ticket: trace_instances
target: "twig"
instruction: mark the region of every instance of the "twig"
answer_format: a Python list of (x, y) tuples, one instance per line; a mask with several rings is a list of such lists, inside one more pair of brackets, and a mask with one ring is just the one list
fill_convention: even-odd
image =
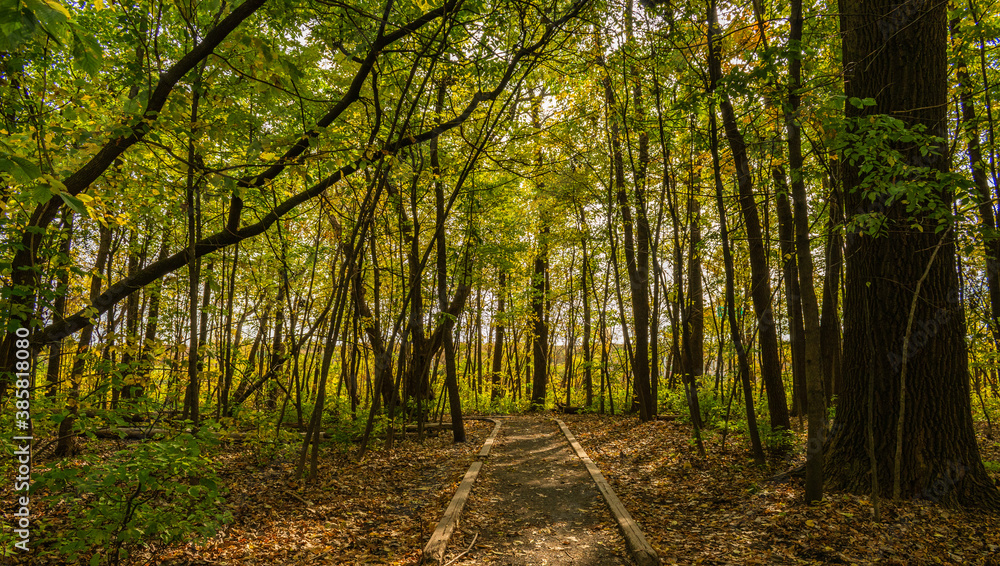
[(455, 562), (463, 556), (469, 552), (470, 552), (478, 537), (478, 531), (474, 536), (472, 541), (469, 546), (465, 551), (461, 553), (444, 565), (445, 566), (449, 566)]
[(301, 496), (292, 491), (287, 489), (283, 489), (283, 492), (292, 497), (298, 500), (302, 503), (307, 507), (311, 507), (313, 504), (312, 502), (305, 499)]
[(893, 500), (900, 499), (901, 483), (902, 443), (903, 438), (906, 389), (907, 360), (910, 355), (909, 346), (913, 323), (918, 302), (921, 286), (927, 277), (938, 252), (944, 242), (947, 235), (950, 231), (950, 227), (945, 230), (934, 249), (923, 273), (917, 283), (915, 288), (903, 341), (902, 357), (900, 379), (899, 416), (897, 423), (896, 440), (893, 474)]

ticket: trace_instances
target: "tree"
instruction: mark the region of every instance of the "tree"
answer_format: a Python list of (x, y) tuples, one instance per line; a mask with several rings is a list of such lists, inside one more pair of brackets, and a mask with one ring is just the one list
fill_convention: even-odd
[[(950, 214), (959, 183), (949, 171), (947, 152), (947, 6), (943, 3), (912, 3), (904, 10), (890, 0), (845, 0), (842, 4), (847, 129), (844, 170), (844, 201), (850, 229), (847, 235), (843, 373), (844, 385), (828, 450), (826, 467), (831, 487), (867, 492), (876, 477), (880, 496), (919, 497), (954, 505), (1000, 509), (1000, 495), (983, 469), (973, 429), (964, 309), (959, 296), (956, 267), (955, 218)], [(886, 171), (889, 157), (899, 165)]]
[(796, 260), (798, 269), (800, 300), (804, 325), (804, 368), (807, 399), (809, 447), (807, 453), (805, 497), (807, 504), (822, 500), (823, 484), (823, 464), (822, 439), (826, 421), (821, 358), (819, 309), (813, 284), (813, 264), (809, 238), (808, 206), (802, 168), (803, 160), (799, 119), (801, 75), (801, 47), (803, 20), (801, 0), (792, 0), (790, 22), (788, 103), (785, 109), (785, 120), (788, 137), (789, 159), (794, 211)]
[[(758, 330), (759, 345), (761, 353), (761, 375), (767, 395), (772, 429), (790, 428), (790, 424), (778, 353), (777, 335), (771, 300), (770, 270), (767, 264), (767, 251), (762, 233), (751, 166), (745, 137), (739, 128), (735, 108), (728, 93), (719, 91), (719, 106), (724, 131), (735, 164), (740, 207), (744, 220), (749, 250), (751, 273), (751, 292)], [(721, 76), (721, 55), (709, 55), (709, 72), (712, 84), (711, 91), (715, 91), (715, 84)], [(711, 21), (716, 21), (715, 3), (712, 3)]]

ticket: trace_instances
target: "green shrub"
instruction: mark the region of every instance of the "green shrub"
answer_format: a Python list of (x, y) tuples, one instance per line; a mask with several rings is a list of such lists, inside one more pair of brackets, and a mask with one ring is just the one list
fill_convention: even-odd
[(138, 443), (109, 457), (89, 455), (78, 461), (65, 461), (34, 477), (34, 489), (46, 492), (46, 502), (49, 508), (68, 518), (69, 525), (58, 525), (58, 532), (53, 531), (54, 524), (42, 525), (43, 531), (48, 531), (52, 549), (68, 563), (75, 563), (84, 555), (91, 555), (90, 564), (120, 564), (141, 546), (207, 539), (215, 534), (220, 526), (230, 520), (230, 514), (222, 510), (222, 490), (210, 459), (202, 451), (204, 439), (185, 432), (171, 439)]
[(777, 451), (786, 451), (795, 447), (798, 442), (798, 438), (794, 432), (790, 430), (781, 428), (775, 430), (771, 428), (769, 419), (759, 419), (758, 424), (759, 431), (763, 443), (766, 448)]

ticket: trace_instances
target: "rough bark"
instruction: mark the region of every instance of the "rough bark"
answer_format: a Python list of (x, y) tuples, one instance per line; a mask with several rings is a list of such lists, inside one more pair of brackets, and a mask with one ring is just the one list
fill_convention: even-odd
[[(866, 435), (869, 420), (867, 385), (872, 378), (875, 398), (871, 415), (878, 484), (882, 495), (887, 496), (893, 483), (894, 455), (899, 448), (901, 462), (900, 497), (930, 499), (946, 504), (1000, 510), (1000, 496), (981, 463), (972, 420), (964, 312), (959, 293), (953, 230), (937, 233), (938, 221), (927, 213), (909, 213), (905, 204), (886, 201), (883, 180), (874, 203), (857, 188), (865, 178), (857, 165), (844, 164), (845, 210), (849, 216), (869, 212), (883, 213), (886, 231), (877, 238), (861, 232), (847, 233), (846, 292), (844, 303), (844, 395), (840, 398), (826, 466), (832, 486), (867, 493), (872, 481)], [(874, 99), (875, 105), (862, 108), (846, 105), (848, 119), (884, 113), (901, 119), (909, 128), (922, 123), (932, 135), (947, 137), (947, 24), (945, 3), (917, 3), (904, 15), (891, 0), (843, 0), (846, 96)], [(898, 147), (906, 163), (944, 173), (948, 169), (947, 148), (935, 147), (938, 153), (925, 156), (913, 144)], [(905, 413), (900, 414), (901, 366), (905, 356), (907, 364)], [(931, 194), (951, 207), (950, 187), (942, 187)], [(902, 350), (912, 307), (914, 325), (908, 349)], [(896, 427), (901, 422), (904, 442), (897, 446)], [(925, 278), (918, 297), (913, 296), (920, 278)]]

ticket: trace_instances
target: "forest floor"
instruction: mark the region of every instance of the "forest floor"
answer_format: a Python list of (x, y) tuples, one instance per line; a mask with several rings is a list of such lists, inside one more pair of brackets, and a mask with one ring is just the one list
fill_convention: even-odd
[[(723, 449), (718, 431), (706, 434), (707, 458), (701, 459), (691, 441), (691, 426), (678, 421), (641, 423), (636, 417), (561, 416), (618, 494), (664, 563), (725, 565), (870, 564), (904, 565), (947, 564), (1000, 565), (1000, 517), (943, 508), (923, 501), (882, 502), (882, 522), (872, 521), (872, 505), (866, 496), (829, 492), (821, 505), (810, 507), (802, 503), (802, 480), (773, 483), (769, 478), (796, 465), (801, 455), (774, 455), (766, 468), (754, 467), (743, 435), (731, 434)], [(232, 444), (213, 456), (227, 490), (225, 508), (234, 518), (214, 537), (205, 543), (134, 548), (134, 563), (170, 566), (317, 565), (333, 564), (414, 566), (468, 467), (494, 426), (489, 422), (467, 421), (468, 443), (452, 444), (451, 430), (417, 441), (411, 433), (391, 451), (373, 450), (357, 462), (352, 444), (324, 443), (317, 482), (293, 481), (298, 442), (276, 445), (271, 453), (258, 446)], [(584, 566), (624, 564), (625, 548), (605, 504), (549, 414), (504, 419), (500, 437), (481, 474), (448, 550), (450, 558), (465, 550), (478, 532), (476, 544), (454, 565), (573, 564)], [(15, 558), (14, 564), (61, 565), (66, 563), (46, 552), (46, 540), (32, 541), (35, 552)], [(1000, 443), (979, 432), (983, 461), (1000, 462)], [(66, 521), (63, 510), (38, 508), (55, 536)], [(120, 441), (87, 441), (88, 452), (119, 450), (128, 444)], [(12, 494), (4, 487), (0, 498), (10, 502)], [(994, 463), (991, 477), (1000, 482)]]
[[(743, 437), (730, 434), (727, 449), (721, 449), (721, 433), (709, 433), (705, 442), (707, 458), (702, 460), (691, 440), (691, 425), (675, 421), (640, 422), (634, 418), (612, 418), (589, 415), (563, 418), (617, 493), (665, 564), (745, 565), (854, 564), (875, 565), (1000, 565), (1000, 517), (975, 512), (947, 509), (924, 501), (881, 502), (882, 521), (874, 522), (869, 497), (842, 493), (827, 493), (821, 505), (809, 507), (802, 502), (803, 482), (797, 478), (782, 483), (770, 481), (776, 472), (786, 471), (804, 459), (799, 455), (774, 455), (765, 470), (754, 466)], [(985, 439), (985, 430), (980, 430), (980, 445), (983, 461), (1000, 462), (1000, 442)], [(1000, 486), (1000, 473), (991, 474)]]
[(451, 541), (445, 564), (469, 549), (454, 562), (455, 566), (491, 565), (516, 566), (570, 564), (593, 566), (615, 566), (631, 564), (624, 542), (611, 513), (583, 463), (573, 451), (564, 435), (549, 415), (504, 418), (498, 439), (480, 473)]

